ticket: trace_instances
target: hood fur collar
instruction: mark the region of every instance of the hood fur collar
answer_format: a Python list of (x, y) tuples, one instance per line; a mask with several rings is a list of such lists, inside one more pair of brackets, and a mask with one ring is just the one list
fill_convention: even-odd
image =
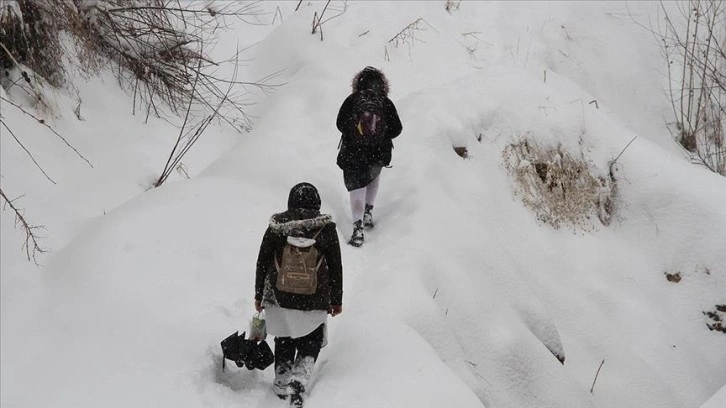
[(272, 215), (269, 224), (270, 229), (275, 233), (286, 236), (294, 235), (295, 236), (304, 235), (307, 231), (319, 229), (332, 222), (332, 216), (327, 214), (319, 214), (312, 218), (307, 218), (297, 219), (297, 217), (291, 217), (288, 212)]

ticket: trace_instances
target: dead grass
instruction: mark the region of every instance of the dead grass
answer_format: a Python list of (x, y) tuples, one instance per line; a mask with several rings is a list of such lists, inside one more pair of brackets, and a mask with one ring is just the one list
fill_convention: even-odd
[(710, 323), (707, 323), (707, 326), (710, 331), (714, 331), (721, 332), (726, 334), (726, 324), (724, 323), (726, 320), (726, 305), (720, 304), (714, 306), (714, 311), (704, 311), (703, 314), (708, 317)]
[(592, 218), (597, 217), (603, 225), (609, 225), (613, 209), (613, 200), (615, 193), (615, 184), (608, 178), (599, 175), (597, 169), (593, 169), (584, 159), (577, 159), (561, 148), (544, 148), (527, 139), (520, 142), (509, 145), (503, 152), (505, 166), (514, 179), (514, 192), (522, 201), (526, 207), (533, 211), (537, 219), (557, 229), (563, 226), (571, 227), (576, 230), (591, 230), (593, 227)]
[(680, 282), (682, 278), (680, 272), (671, 273), (665, 272), (666, 278), (669, 282), (678, 283)]

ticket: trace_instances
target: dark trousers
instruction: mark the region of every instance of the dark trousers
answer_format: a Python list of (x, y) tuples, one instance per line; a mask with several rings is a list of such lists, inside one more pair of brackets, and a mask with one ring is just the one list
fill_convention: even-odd
[(314, 364), (318, 357), (322, 346), (324, 331), (324, 324), (321, 324), (317, 329), (305, 336), (299, 338), (283, 337), (276, 337), (274, 341), (275, 343), (275, 383), (277, 387), (284, 387), (291, 384), (299, 392), (303, 392), (309, 381), (312, 374)]
[(297, 338), (285, 337), (276, 337), (274, 341), (275, 345), (275, 368), (277, 372), (279, 367), (288, 368), (284, 366), (292, 367), (294, 363), (297, 359), (301, 359), (305, 357), (312, 357), (314, 361), (318, 358), (322, 345), (324, 329), (324, 324), (321, 324), (317, 329), (305, 336)]

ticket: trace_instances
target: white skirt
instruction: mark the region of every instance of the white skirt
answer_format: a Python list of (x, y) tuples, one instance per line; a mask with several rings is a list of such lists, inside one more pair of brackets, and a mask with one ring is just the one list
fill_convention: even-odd
[(327, 311), (319, 310), (306, 311), (286, 308), (282, 308), (278, 306), (265, 305), (265, 316), (267, 333), (274, 336), (281, 337), (299, 338), (309, 334), (323, 324), (327, 322)]

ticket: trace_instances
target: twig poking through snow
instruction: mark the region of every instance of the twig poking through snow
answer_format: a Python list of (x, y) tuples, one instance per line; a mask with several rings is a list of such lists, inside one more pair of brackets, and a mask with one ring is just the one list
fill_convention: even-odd
[(615, 181), (613, 169), (613, 167), (616, 163), (619, 158), (632, 143), (637, 139), (637, 134), (622, 150), (615, 159), (612, 160), (608, 163), (609, 173), (611, 180), (611, 181)]
[(619, 154), (612, 162), (616, 162), (619, 158), (635, 139), (637, 139), (637, 136), (635, 136), (623, 149)]
[(590, 392), (593, 393), (594, 387), (600, 371), (604, 363), (604, 359), (603, 359), (596, 373), (596, 375), (593, 381)]

